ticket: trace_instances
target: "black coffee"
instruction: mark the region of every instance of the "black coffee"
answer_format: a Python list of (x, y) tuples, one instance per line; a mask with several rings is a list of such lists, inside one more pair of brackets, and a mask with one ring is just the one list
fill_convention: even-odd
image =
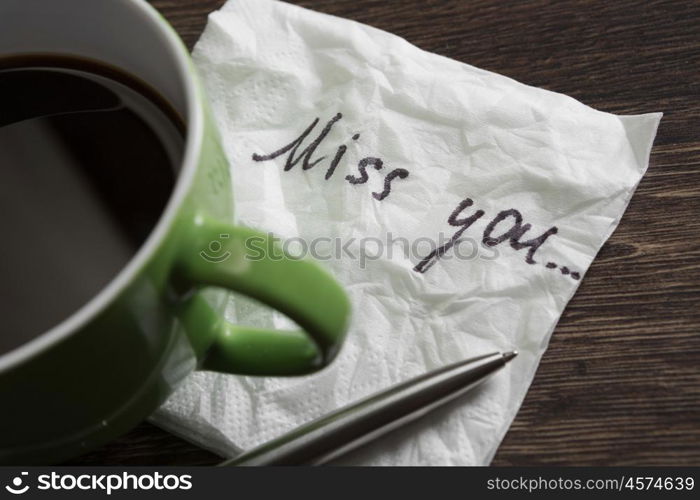
[(171, 194), (184, 146), (182, 122), (162, 97), (137, 79), (112, 68), (77, 59), (29, 58), (0, 59), (0, 253), (0, 353), (10, 350), (54, 326), (82, 306), (110, 281), (137, 251), (158, 220)]

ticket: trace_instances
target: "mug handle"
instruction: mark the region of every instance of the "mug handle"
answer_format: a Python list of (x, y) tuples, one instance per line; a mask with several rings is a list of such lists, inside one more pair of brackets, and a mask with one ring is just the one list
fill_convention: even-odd
[(350, 306), (344, 291), (332, 276), (312, 261), (294, 258), (284, 254), (278, 244), (268, 235), (248, 228), (222, 223), (197, 214), (192, 230), (181, 247), (176, 269), (178, 280), (182, 280), (188, 288), (207, 286), (221, 287), (253, 298), (282, 312), (299, 325), (303, 330), (283, 331), (235, 325), (226, 321), (213, 311), (198, 293), (192, 294), (183, 307), (181, 319), (186, 329), (193, 332), (193, 346), (205, 369), (243, 375), (301, 375), (322, 369), (335, 357), (344, 338), (349, 318)]

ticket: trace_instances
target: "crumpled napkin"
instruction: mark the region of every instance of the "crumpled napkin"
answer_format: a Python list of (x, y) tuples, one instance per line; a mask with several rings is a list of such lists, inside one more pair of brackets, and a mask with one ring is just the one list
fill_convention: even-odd
[[(342, 460), (346, 463), (373, 465), (488, 465), (520, 406), (557, 321), (602, 244), (614, 230), (644, 172), (661, 113), (620, 117), (597, 111), (563, 95), (521, 84), (514, 80), (418, 49), (397, 36), (351, 21), (268, 0), (232, 0), (212, 15), (193, 55), (207, 88), (232, 170), (238, 222), (292, 239), (288, 251), (318, 257), (345, 286), (355, 311), (347, 342), (337, 360), (323, 372), (299, 378), (251, 378), (204, 372), (193, 373), (153, 418), (156, 423), (209, 449), (232, 456), (332, 410), (398, 382), (455, 361), (485, 353), (517, 349), (521, 354), (474, 394)], [(227, 312), (230, 321), (283, 328), (289, 320), (248, 300), (233, 297)]]

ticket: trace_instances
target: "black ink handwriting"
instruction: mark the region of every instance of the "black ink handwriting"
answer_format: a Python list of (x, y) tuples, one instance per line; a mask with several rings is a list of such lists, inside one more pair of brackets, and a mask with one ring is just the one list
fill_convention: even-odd
[[(334, 124), (343, 118), (342, 113), (337, 113), (325, 126), (317, 137), (297, 155), (297, 151), (315, 128), (320, 119), (316, 118), (298, 137), (286, 145), (269, 154), (261, 154), (255, 153), (251, 156), (254, 161), (261, 162), (272, 160), (286, 154), (284, 171), (289, 171), (302, 160), (302, 170), (309, 170), (324, 160), (327, 156), (322, 156), (314, 159), (312, 158), (316, 150), (330, 132)], [(358, 166), (359, 176), (347, 174), (344, 179), (352, 185), (365, 184), (369, 179), (366, 167), (371, 166), (378, 171), (383, 168), (383, 160), (375, 157), (366, 157), (359, 161)], [(386, 199), (391, 193), (392, 182), (397, 178), (406, 179), (409, 175), (409, 171), (403, 168), (397, 168), (390, 171), (383, 180), (383, 191), (379, 193), (375, 192), (372, 193), (373, 198), (379, 201)], [(341, 144), (338, 148), (324, 176), (326, 182), (333, 176), (340, 162), (347, 150), (347, 145)], [(353, 142), (360, 138), (360, 133), (355, 133), (352, 137)]]
[[(482, 242), (485, 246), (493, 247), (507, 241), (512, 248), (517, 251), (528, 248), (524, 261), (530, 264), (536, 264), (534, 257), (538, 249), (552, 236), (558, 233), (558, 228), (554, 226), (550, 228), (537, 237), (522, 241), (523, 236), (533, 227), (528, 223), (523, 224), (523, 216), (518, 210), (510, 209), (499, 212), (487, 225), (482, 236)], [(473, 201), (469, 198), (465, 198), (450, 215), (447, 222), (451, 225), (459, 228), (447, 243), (432, 251), (412, 269), (419, 273), (424, 273), (434, 265), (448, 250), (452, 248), (466, 230), (477, 220), (486, 213), (482, 210), (476, 210), (471, 216), (458, 219), (459, 215), (467, 208), (473, 206)], [(566, 266), (561, 266), (553, 262), (546, 262), (545, 267), (549, 269), (555, 269), (559, 268), (562, 275), (567, 275), (576, 280), (580, 280), (580, 272), (572, 271)], [(496, 227), (507, 219), (513, 219), (511, 227), (506, 231), (497, 236), (493, 236)]]

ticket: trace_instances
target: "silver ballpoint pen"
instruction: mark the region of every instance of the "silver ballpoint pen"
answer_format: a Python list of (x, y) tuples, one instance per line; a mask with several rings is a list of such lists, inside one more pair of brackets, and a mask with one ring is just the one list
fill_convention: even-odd
[(295, 465), (318, 465), (326, 463), (428, 413), (434, 409), (465, 394), (516, 356), (517, 351), (505, 353), (492, 353), (449, 365), (399, 384), (321, 417), (290, 432), (220, 464), (226, 466)]

